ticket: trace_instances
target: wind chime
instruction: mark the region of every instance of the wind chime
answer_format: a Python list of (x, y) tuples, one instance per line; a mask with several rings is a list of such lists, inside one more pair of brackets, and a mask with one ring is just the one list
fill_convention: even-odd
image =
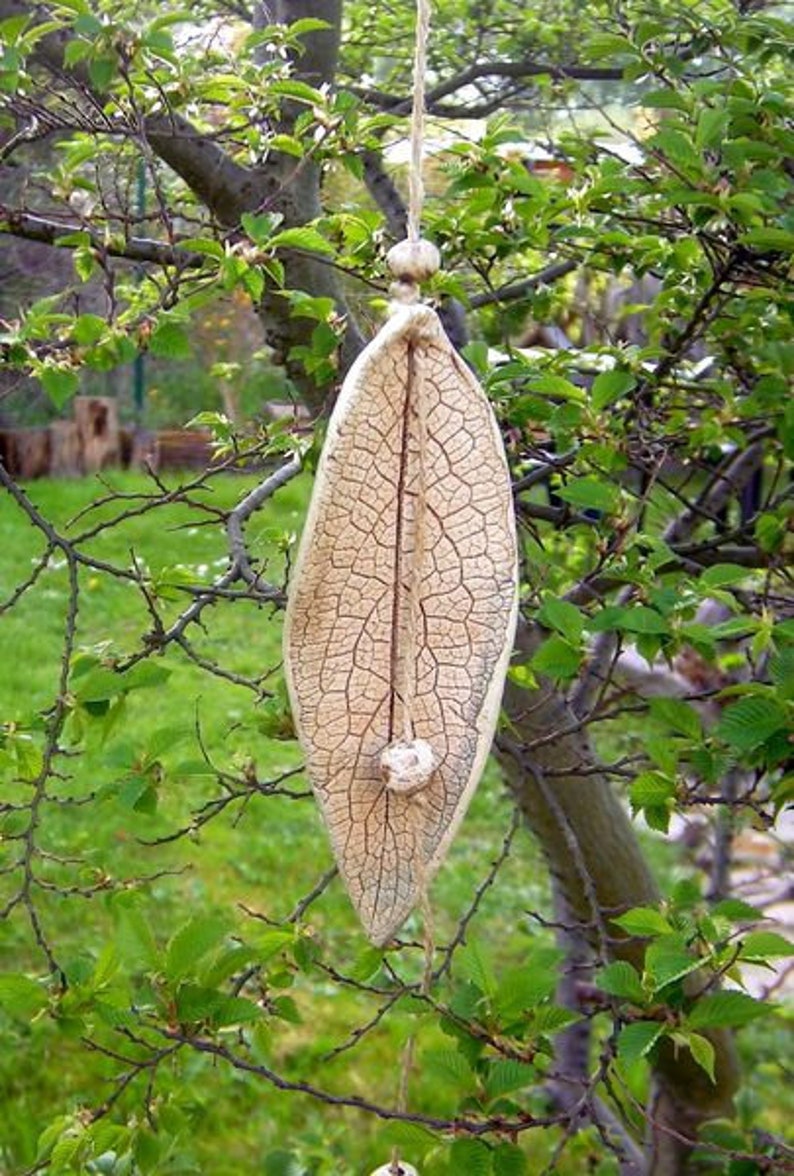
[[(285, 623), (285, 672), (298, 735), (306, 755), (307, 770), (329, 832), (341, 877), (371, 942), (385, 946), (417, 904), (423, 909), (427, 937), (430, 915), (426, 888), (443, 860), (480, 777), (493, 738), (517, 618), (517, 552), (509, 472), (497, 424), (484, 392), (450, 343), (434, 309), (419, 301), (419, 285), (439, 269), (439, 252), (418, 232), (423, 198), (424, 89), (430, 0), (418, 0), (407, 239), (391, 249), (387, 260), (395, 279), (389, 319), (351, 367), (332, 414), (293, 574)], [(414, 1172), (394, 1159), (378, 1173)], [(433, 970), (431, 945), (425, 977)]]
[(418, 0), (408, 234), (387, 256), (395, 280), (390, 318), (351, 367), (332, 414), (293, 574), (285, 623), (285, 672), (298, 735), (306, 755), (307, 770), (329, 832), (341, 876), (369, 938), (377, 945), (386, 945), (418, 902), (443, 860), (482, 772), (496, 725), (517, 615), (517, 553), (509, 472), (498, 428), (485, 394), (448, 339), (434, 309), (419, 301), (418, 285), (439, 269), (438, 250), (419, 234), (428, 1)]

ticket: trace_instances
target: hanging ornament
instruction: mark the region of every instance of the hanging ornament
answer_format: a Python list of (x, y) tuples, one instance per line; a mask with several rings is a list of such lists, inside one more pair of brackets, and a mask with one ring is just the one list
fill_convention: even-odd
[(352, 366), (332, 414), (293, 574), (285, 623), (285, 672), (298, 735), (306, 755), (308, 774), (329, 832), (341, 876), (371, 941), (385, 945), (423, 896), (462, 819), (485, 764), (496, 725), (517, 615), (517, 553), (509, 471), (497, 425), (485, 394), (448, 339), (434, 309), (418, 302), (418, 284), (438, 270), (438, 251), (419, 236), (422, 97), (415, 93), (409, 237), (388, 255), (396, 280), (390, 318)]
[(383, 1165), (374, 1171), (370, 1176), (419, 1176), (417, 1169), (401, 1160), (396, 1163), (396, 1166), (394, 1162)]

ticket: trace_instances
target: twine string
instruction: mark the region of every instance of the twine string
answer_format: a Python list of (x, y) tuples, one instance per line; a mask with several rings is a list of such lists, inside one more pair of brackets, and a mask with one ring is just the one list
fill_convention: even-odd
[(417, 0), (414, 62), (413, 73), (413, 96), (410, 139), (409, 196), (407, 216), (407, 239), (414, 243), (420, 240), (420, 224), (424, 198), (423, 165), (425, 120), (426, 116), (425, 101), (427, 61), (427, 47), (429, 36), (430, 0)]
[[(413, 402), (417, 432), (416, 473), (416, 491), (414, 503), (413, 549), (409, 579), (402, 680), (404, 737), (407, 742), (414, 738), (414, 707), (417, 671), (418, 634), (420, 622), (421, 570), (426, 547), (426, 472), (427, 462), (426, 377), (422, 342), (418, 340), (411, 350), (408, 367), (408, 394)], [(410, 135), (409, 196), (407, 216), (407, 240), (412, 243), (420, 241), (420, 224), (424, 198), (423, 165), (425, 118), (425, 93), (430, 11), (430, 0), (417, 0), (413, 84), (413, 99)], [(428, 896), (424, 865), (424, 848), (422, 836), (425, 798), (421, 792), (406, 798), (423, 923), (424, 964), (420, 992), (424, 996), (429, 995), (432, 983), (434, 952), (434, 922)], [(411, 1032), (403, 1049), (397, 1098), (397, 1110), (403, 1113), (407, 1110), (410, 1078), (414, 1063), (417, 1033)], [(393, 1176), (401, 1176), (399, 1147), (393, 1147), (390, 1169)]]
[(416, 477), (413, 499), (413, 530), (412, 549), (407, 587), (407, 601), (402, 664), (403, 734), (407, 743), (415, 738), (415, 702), (418, 673), (418, 638), (421, 622), (421, 578), (426, 549), (427, 491), (426, 481), (427, 461), (427, 418), (425, 356), (423, 344), (419, 341), (410, 347), (408, 362), (408, 395), (410, 399), (409, 409), (412, 413), (416, 428)]

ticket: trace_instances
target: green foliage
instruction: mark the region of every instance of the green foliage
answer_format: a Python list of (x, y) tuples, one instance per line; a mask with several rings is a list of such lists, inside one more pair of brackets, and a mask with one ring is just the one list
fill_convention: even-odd
[(663, 910), (636, 907), (613, 921), (627, 933), (648, 940), (641, 973), (628, 960), (615, 960), (598, 973), (598, 986), (623, 1008), (624, 1023), (618, 1039), (617, 1058), (627, 1066), (651, 1055), (664, 1038), (688, 1049), (699, 1066), (716, 1082), (714, 1046), (708, 1034), (716, 1030), (742, 1028), (759, 1018), (770, 1018), (775, 1009), (738, 988), (715, 990), (713, 977), (727, 977), (734, 982), (742, 980), (736, 965), (747, 960), (768, 966), (775, 957), (794, 953), (794, 946), (777, 933), (760, 931), (737, 932), (734, 924), (757, 920), (758, 910), (736, 900), (726, 900), (709, 910), (683, 887), (680, 899)]

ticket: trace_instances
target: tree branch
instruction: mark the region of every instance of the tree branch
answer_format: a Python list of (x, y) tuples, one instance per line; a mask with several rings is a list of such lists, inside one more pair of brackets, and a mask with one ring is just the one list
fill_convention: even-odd
[[(170, 111), (167, 115), (144, 118), (140, 129), (154, 150), (212, 210), (223, 223), (236, 225), (242, 212), (253, 208), (261, 199), (261, 178), (256, 170), (239, 165), (216, 143), (179, 114)], [(36, 44), (32, 59), (62, 82), (66, 80), (95, 103), (100, 100), (90, 83), (86, 70), (79, 65), (68, 68), (64, 66), (64, 51), (70, 39), (67, 29), (47, 33)], [(0, 20), (30, 14), (31, 6), (21, 0), (0, 0)]]
[[(623, 76), (623, 69), (611, 67), (568, 66), (526, 59), (521, 61), (489, 61), (475, 63), (430, 90), (426, 97), (426, 109), (429, 114), (441, 117), (453, 115), (460, 117), (465, 115), (466, 105), (451, 108), (443, 103), (443, 99), (479, 81), (487, 79), (504, 79), (518, 81), (539, 77), (549, 77), (558, 81), (574, 80), (587, 81), (621, 81)], [(396, 114), (405, 114), (410, 110), (411, 98), (392, 94), (377, 88), (352, 85), (347, 88), (364, 101), (381, 109), (390, 111)], [(499, 94), (498, 99), (499, 105), (503, 103), (505, 95)]]
[(563, 277), (577, 269), (580, 263), (576, 261), (570, 260), (551, 264), (538, 273), (524, 280), (504, 286), (492, 291), (487, 291), (473, 297), (469, 301), (470, 309), (478, 309), (484, 306), (515, 301), (525, 298), (540, 286), (549, 284)]
[(17, 237), (50, 245), (74, 248), (73, 243), (64, 244), (61, 239), (75, 233), (83, 233), (87, 235), (93, 248), (105, 254), (137, 263), (148, 263), (185, 268), (200, 267), (206, 259), (200, 254), (181, 249), (166, 243), (147, 238), (111, 236), (104, 237), (94, 230), (88, 230), (83, 224), (65, 223), (41, 217), (0, 204), (0, 232)]

